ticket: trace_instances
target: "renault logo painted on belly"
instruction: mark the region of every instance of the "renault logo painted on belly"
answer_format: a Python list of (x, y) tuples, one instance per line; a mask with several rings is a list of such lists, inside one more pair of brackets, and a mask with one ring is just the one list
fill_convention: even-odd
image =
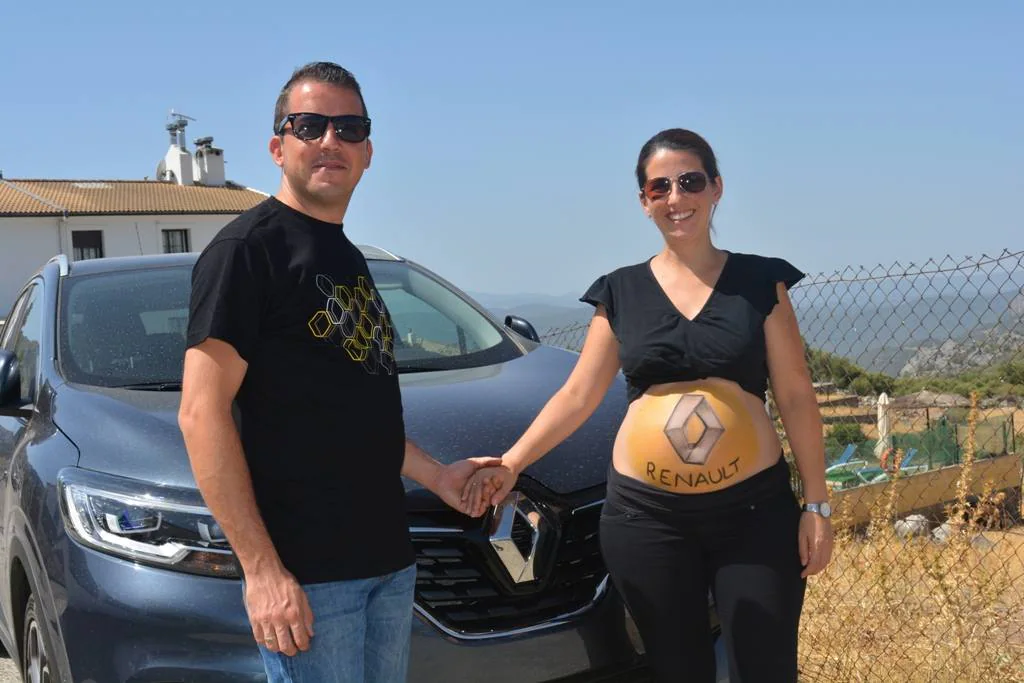
[(731, 484), (733, 479), (741, 478), (757, 463), (761, 449), (759, 431), (761, 420), (766, 431), (773, 427), (758, 410), (763, 404), (751, 395), (749, 402), (742, 389), (724, 381), (707, 380), (667, 384), (652, 388), (631, 405), (616, 440), (616, 459), (636, 477), (667, 490), (682, 492), (714, 490)]
[(669, 418), (664, 429), (666, 435), (679, 457), (687, 464), (705, 465), (712, 449), (724, 432), (724, 428), (720, 419), (704, 396), (697, 394), (688, 394), (681, 397)]

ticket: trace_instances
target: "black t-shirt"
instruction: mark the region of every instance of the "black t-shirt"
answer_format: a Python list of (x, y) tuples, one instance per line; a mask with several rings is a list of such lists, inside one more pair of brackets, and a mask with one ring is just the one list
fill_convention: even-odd
[(341, 225), (319, 221), (270, 198), (226, 225), (202, 252), (193, 270), (188, 342), (191, 347), (211, 336), (231, 344), (249, 365), (235, 402), (241, 440), (252, 477), (255, 497), (270, 536), (284, 564), (302, 584), (376, 576), (406, 567), (414, 561), (400, 473), (404, 456), (405, 432), (391, 321), (361, 251), (346, 238)]
[(805, 275), (783, 259), (748, 254), (727, 252), (727, 260), (707, 302), (693, 319), (688, 319), (678, 311), (654, 277), (649, 261), (623, 267), (598, 278), (579, 300), (595, 305), (603, 304), (619, 344), (619, 358), (627, 384), (628, 400), (636, 400), (652, 385), (716, 377), (731, 380), (764, 401), (766, 397), (768, 374), (764, 329), (764, 321), (778, 302), (776, 284), (782, 281), (788, 290)]

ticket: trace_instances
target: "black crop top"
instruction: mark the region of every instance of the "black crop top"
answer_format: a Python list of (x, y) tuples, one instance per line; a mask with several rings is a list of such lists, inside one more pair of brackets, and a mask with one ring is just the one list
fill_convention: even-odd
[(783, 259), (727, 251), (727, 260), (707, 302), (691, 321), (678, 311), (654, 277), (649, 261), (620, 268), (597, 279), (579, 300), (605, 306), (611, 326), (620, 345), (619, 358), (626, 382), (629, 402), (639, 398), (651, 385), (715, 377), (736, 381), (743, 389), (765, 401), (768, 376), (764, 321), (777, 303), (776, 283), (783, 282), (788, 290), (805, 275)]

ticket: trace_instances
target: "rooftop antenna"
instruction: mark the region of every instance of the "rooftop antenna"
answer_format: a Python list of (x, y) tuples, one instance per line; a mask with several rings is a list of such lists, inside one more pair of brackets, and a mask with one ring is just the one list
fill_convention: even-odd
[(188, 125), (188, 121), (196, 121), (193, 117), (177, 112), (172, 108), (169, 114), (172, 122), (167, 124), (166, 127), (170, 134), (170, 143), (177, 146), (184, 151), (186, 148), (184, 129)]

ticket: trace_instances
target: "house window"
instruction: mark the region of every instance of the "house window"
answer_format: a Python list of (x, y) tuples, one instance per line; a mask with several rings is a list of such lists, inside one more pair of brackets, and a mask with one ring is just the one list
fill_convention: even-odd
[(186, 253), (190, 251), (189, 231), (186, 229), (176, 229), (172, 230), (162, 230), (163, 240), (163, 253)]
[(72, 237), (73, 259), (76, 261), (103, 257), (102, 230), (93, 230), (77, 231), (72, 231)]

